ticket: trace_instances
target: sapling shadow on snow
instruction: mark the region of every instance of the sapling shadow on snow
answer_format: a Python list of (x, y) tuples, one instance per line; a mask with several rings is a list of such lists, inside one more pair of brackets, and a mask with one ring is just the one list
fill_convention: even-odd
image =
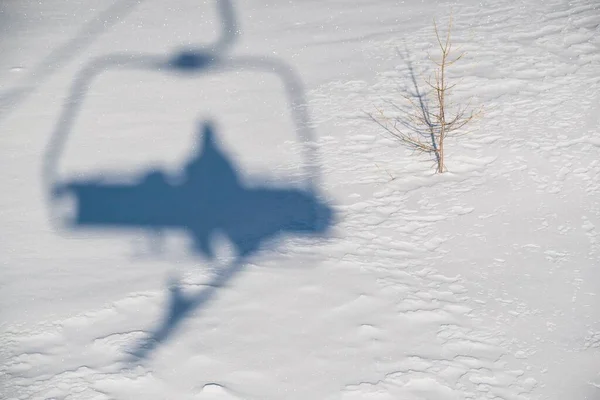
[[(414, 151), (419, 151), (412, 145), (413, 141), (409, 140), (409, 136), (400, 133), (401, 130), (409, 132), (412, 136), (421, 138), (421, 140), (431, 146), (432, 152), (435, 158), (436, 165), (440, 163), (440, 157), (437, 151), (437, 143), (435, 135), (435, 125), (432, 119), (431, 114), (430, 99), (427, 95), (427, 91), (420, 85), (416, 70), (409, 51), (405, 44), (403, 52), (398, 48), (396, 49), (399, 57), (405, 63), (410, 81), (407, 85), (397, 85), (398, 92), (407, 102), (398, 104), (388, 99), (384, 101), (387, 107), (395, 112), (393, 125), (388, 124), (383, 110), (378, 109), (378, 115), (367, 113), (370, 119), (380, 126), (395, 139), (399, 141)], [(420, 116), (420, 120), (416, 121), (414, 117), (415, 113)]]
[[(69, 227), (73, 229), (86, 228), (120, 230), (123, 234), (132, 229), (141, 229), (153, 234), (174, 230), (187, 232), (192, 240), (194, 253), (211, 260), (216, 258), (211, 244), (216, 235), (226, 236), (238, 255), (231, 264), (222, 268), (203, 289), (191, 295), (184, 295), (179, 283), (170, 282), (170, 299), (161, 323), (150, 331), (149, 337), (136, 344), (130, 353), (135, 361), (146, 358), (157, 345), (167, 340), (184, 319), (208, 303), (215, 295), (218, 288), (226, 284), (243, 269), (249, 257), (277, 242), (278, 238), (291, 235), (308, 235), (318, 237), (326, 235), (334, 220), (333, 209), (320, 197), (318, 162), (313, 144), (314, 136), (307, 110), (303, 86), (293, 68), (274, 57), (230, 56), (226, 52), (239, 34), (231, 0), (218, 0), (217, 4), (222, 23), (222, 35), (213, 45), (179, 50), (166, 55), (120, 53), (103, 56), (92, 61), (77, 74), (46, 151), (43, 167), (43, 176), (51, 213), (57, 204), (70, 198), (75, 205)], [(199, 126), (197, 151), (191, 159), (182, 161), (183, 171), (178, 180), (172, 181), (160, 170), (150, 169), (127, 184), (112, 182), (104, 176), (66, 181), (58, 176), (57, 168), (88, 91), (98, 76), (112, 70), (131, 72), (146, 71), (189, 78), (232, 71), (254, 71), (274, 75), (282, 82), (283, 95), (289, 106), (297, 138), (302, 144), (306, 180), (304, 188), (299, 189), (296, 184), (274, 186), (247, 186), (241, 179), (240, 168), (218, 143), (218, 129), (212, 121), (202, 121)]]

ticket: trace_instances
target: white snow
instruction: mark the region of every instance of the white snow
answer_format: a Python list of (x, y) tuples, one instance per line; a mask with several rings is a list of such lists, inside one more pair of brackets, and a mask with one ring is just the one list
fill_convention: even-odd
[[(599, 399), (600, 390), (600, 5), (596, 0), (396, 1), (235, 1), (229, 27), (238, 33), (221, 36), (227, 1), (52, 0), (41, 2), (3, 2), (0, 6), (0, 338), (0, 399), (17, 399), (295, 399), (452, 400), (475, 399)], [(196, 235), (216, 257), (193, 251), (191, 230), (69, 226), (64, 219), (77, 216), (71, 204), (57, 210), (48, 191), (62, 182), (93, 182), (97, 185), (135, 185), (149, 171), (164, 171), (169, 188), (182, 184), (187, 162), (204, 149), (199, 143), (202, 121), (214, 122), (215, 144), (248, 195), (263, 189), (271, 196), (265, 223), (251, 202), (242, 216), (239, 225)], [(410, 154), (364, 115), (396, 101), (412, 86), (411, 67), (418, 80), (432, 71), (426, 54), (435, 52), (432, 17), (444, 28), (451, 11), (454, 16), (454, 43), (467, 53), (449, 72), (458, 84), (452, 99), (484, 105), (485, 111), (469, 135), (448, 143), (448, 173), (434, 175), (431, 160)], [(278, 189), (294, 196), (314, 182), (319, 199), (335, 211), (334, 225), (326, 232), (271, 234), (257, 230), (279, 224), (288, 214)], [(216, 42), (220, 65), (187, 57), (188, 69), (173, 69), (176, 51), (210, 49)], [(260, 236), (260, 243), (241, 259), (236, 232)], [(143, 206), (156, 203), (162, 192), (127, 209), (153, 219)], [(48, 162), (56, 135), (69, 133), (54, 162)], [(107, 55), (121, 54), (118, 64), (101, 64)], [(72, 124), (65, 129), (65, 110), (74, 110)]]

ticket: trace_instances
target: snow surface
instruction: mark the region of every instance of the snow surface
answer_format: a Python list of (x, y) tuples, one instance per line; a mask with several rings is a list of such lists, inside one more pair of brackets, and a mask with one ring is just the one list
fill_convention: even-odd
[[(0, 4), (0, 254), (0, 399), (407, 399), (600, 399), (600, 5), (596, 0), (396, 1), (386, 0), (236, 1), (230, 16), (226, 1), (50, 0), (42, 2), (8, 1)], [(413, 80), (431, 72), (427, 52), (434, 52), (433, 16), (444, 26), (451, 11), (454, 16), (454, 43), (468, 54), (451, 69), (451, 79), (460, 80), (453, 99), (486, 106), (471, 135), (448, 143), (448, 174), (433, 175), (430, 160), (413, 156), (364, 115), (389, 101), (400, 102)], [(168, 187), (182, 187), (183, 168), (210, 147), (202, 139), (202, 123), (213, 122), (216, 179), (208, 173), (209, 206), (198, 215), (235, 222), (207, 232), (184, 218), (177, 229), (157, 230), (158, 216), (144, 209), (164, 198), (160, 191), (126, 208), (152, 220), (146, 228), (73, 226), (74, 206), (52, 201), (52, 190), (67, 182), (134, 187), (148, 171), (163, 171)], [(163, 216), (186, 216), (186, 202)], [(323, 208), (318, 222), (308, 212), (314, 204)], [(222, 62), (192, 56), (214, 51)], [(289, 218), (309, 225), (282, 227)], [(257, 238), (250, 245), (236, 234)], [(231, 201), (223, 193), (243, 193)]]

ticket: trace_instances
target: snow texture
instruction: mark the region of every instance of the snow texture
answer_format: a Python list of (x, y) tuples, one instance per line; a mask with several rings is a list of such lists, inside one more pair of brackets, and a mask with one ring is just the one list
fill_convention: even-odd
[[(600, 399), (600, 4), (594, 0), (399, 1), (385, 0), (257, 1), (55, 0), (40, 2), (3, 2), (0, 14), (0, 230), (0, 398), (10, 400), (207, 399), (475, 400)], [(469, 135), (447, 142), (447, 174), (434, 174), (430, 159), (411, 154), (366, 117), (366, 113), (403, 101), (403, 95), (432, 70), (428, 55), (436, 52), (432, 18), (443, 28), (453, 14), (453, 43), (467, 55), (450, 69), (449, 79), (459, 82), (452, 95), (455, 103), (470, 101), (486, 108)]]

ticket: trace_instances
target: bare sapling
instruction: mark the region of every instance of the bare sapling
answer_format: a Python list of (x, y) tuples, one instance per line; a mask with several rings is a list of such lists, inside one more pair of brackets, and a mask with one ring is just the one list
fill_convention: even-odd
[(454, 56), (451, 39), (452, 23), (452, 17), (450, 17), (447, 32), (443, 37), (434, 19), (433, 23), (437, 41), (441, 55), (437, 60), (430, 56), (431, 61), (435, 64), (434, 74), (425, 80), (428, 90), (422, 93), (417, 82), (410, 64), (414, 92), (403, 96), (409, 103), (408, 110), (388, 102), (399, 115), (389, 118), (382, 109), (376, 107), (377, 113), (367, 115), (394, 138), (398, 140), (406, 147), (417, 153), (425, 153), (431, 155), (435, 159), (436, 173), (442, 173), (446, 171), (445, 160), (445, 147), (447, 138), (461, 136), (467, 133), (464, 129), (481, 111), (470, 110), (470, 103), (450, 108), (449, 93), (457, 84), (450, 84), (448, 80), (448, 69), (465, 55), (464, 51)]

